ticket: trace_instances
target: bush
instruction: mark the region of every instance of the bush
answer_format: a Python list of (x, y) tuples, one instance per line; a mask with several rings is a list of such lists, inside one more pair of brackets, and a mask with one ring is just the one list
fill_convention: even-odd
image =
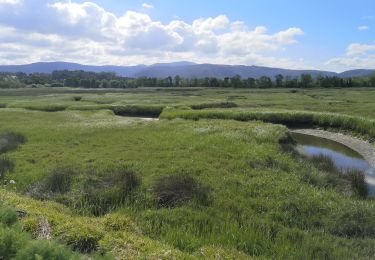
[(6, 108), (8, 106), (6, 104), (2, 103), (0, 103), (0, 108)]
[(194, 199), (199, 203), (203, 205), (209, 204), (210, 200), (209, 191), (208, 187), (205, 187), (198, 183), (193, 177), (184, 175), (170, 175), (161, 178), (157, 180), (153, 188), (153, 190), (158, 207), (175, 207), (190, 201)]
[(74, 96), (73, 99), (75, 101), (81, 101), (82, 100), (82, 96)]
[(27, 239), (26, 235), (20, 231), (15, 229), (5, 228), (0, 226), (0, 259), (13, 259), (19, 249), (20, 249), (24, 246)]
[(21, 134), (12, 132), (6, 132), (4, 133), (0, 133), (0, 154), (3, 153), (4, 153), (17, 149), (19, 146), (27, 141), (26, 137)]
[(4, 224), (4, 225), (8, 226), (12, 225), (17, 222), (17, 220), (18, 216), (16, 211), (15, 210), (15, 209), (8, 207), (4, 207), (0, 209), (0, 223)]
[(39, 240), (29, 243), (17, 252), (15, 259), (18, 260), (29, 260), (52, 259), (59, 260), (74, 259), (81, 259), (80, 257), (67, 248), (54, 242), (43, 240)]

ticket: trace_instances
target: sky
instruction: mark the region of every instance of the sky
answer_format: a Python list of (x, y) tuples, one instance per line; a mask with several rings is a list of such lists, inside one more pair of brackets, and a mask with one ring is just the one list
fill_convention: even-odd
[(44, 61), (62, 61), (93, 65), (131, 65), (183, 61), (203, 63), (268, 66), (295, 69), (315, 69), (335, 71), (364, 68), (375, 69), (375, 0), (316, 0), (312, 1), (282, 0), (144, 0), (93, 0), (89, 1), (71, 0), (0, 0), (0, 64), (23, 64)]

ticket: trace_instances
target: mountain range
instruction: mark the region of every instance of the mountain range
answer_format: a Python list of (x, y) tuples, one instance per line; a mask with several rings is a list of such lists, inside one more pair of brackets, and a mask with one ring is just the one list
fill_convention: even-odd
[(51, 73), (57, 70), (80, 70), (94, 72), (111, 72), (115, 73), (119, 76), (128, 77), (149, 77), (164, 78), (169, 76), (173, 77), (177, 75), (186, 78), (194, 78), (215, 77), (217, 78), (232, 77), (239, 74), (242, 78), (250, 78), (248, 77), (258, 78), (262, 76), (267, 76), (273, 78), (279, 74), (292, 77), (298, 77), (302, 74), (310, 74), (313, 76), (336, 76), (344, 78), (353, 77), (366, 77), (373, 74), (375, 70), (365, 69), (351, 70), (340, 73), (316, 70), (296, 70), (256, 66), (232, 65), (199, 64), (183, 61), (182, 62), (166, 63), (159, 63), (151, 65), (123, 66), (104, 66), (82, 65), (77, 63), (59, 62), (41, 62), (23, 65), (0, 65), (0, 72), (9, 72), (13, 73), (17, 72), (32, 73)]

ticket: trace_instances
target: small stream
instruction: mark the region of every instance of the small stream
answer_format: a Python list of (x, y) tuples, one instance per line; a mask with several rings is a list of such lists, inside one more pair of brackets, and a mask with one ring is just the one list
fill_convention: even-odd
[(366, 181), (368, 185), (369, 189), (369, 196), (374, 197), (375, 195), (375, 169), (371, 167), (367, 161), (359, 154), (355, 151), (344, 145), (334, 141), (327, 139), (304, 134), (298, 133), (291, 133), (292, 137), (297, 143), (297, 149), (308, 156), (323, 155), (327, 156), (332, 159), (337, 168), (345, 170), (354, 169), (360, 170), (365, 172), (366, 176)]

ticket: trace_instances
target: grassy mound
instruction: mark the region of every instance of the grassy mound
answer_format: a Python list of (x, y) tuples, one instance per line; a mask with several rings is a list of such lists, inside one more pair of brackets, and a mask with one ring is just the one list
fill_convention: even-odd
[(265, 122), (280, 124), (283, 124), (290, 127), (297, 127), (301, 126), (306, 127), (314, 127), (316, 126), (321, 127), (334, 128), (352, 131), (375, 139), (375, 121), (366, 118), (356, 117), (346, 115), (326, 113), (307, 112), (297, 111), (272, 111), (250, 110), (205, 110), (201, 111), (187, 110), (181, 110), (167, 109), (161, 114), (161, 118), (167, 119), (180, 118), (195, 120), (204, 119), (220, 119), (244, 121), (259, 120)]

